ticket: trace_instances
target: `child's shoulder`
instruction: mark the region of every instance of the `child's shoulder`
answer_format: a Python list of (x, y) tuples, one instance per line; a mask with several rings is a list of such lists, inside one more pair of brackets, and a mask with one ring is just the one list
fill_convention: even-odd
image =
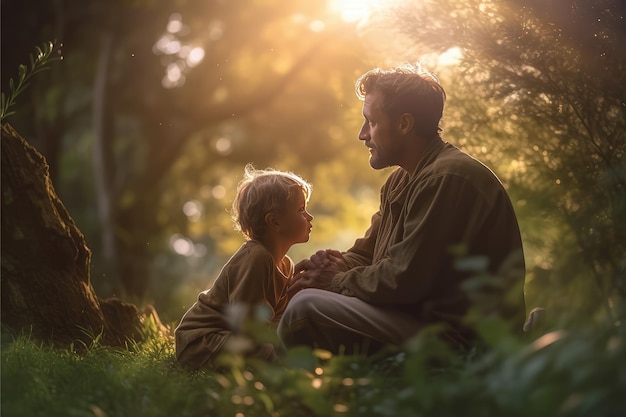
[(241, 245), (239, 249), (235, 252), (231, 258), (231, 260), (240, 259), (245, 259), (249, 262), (255, 261), (260, 262), (264, 261), (273, 263), (273, 259), (272, 256), (265, 246), (261, 242), (254, 240), (248, 240)]
[(271, 255), (261, 243), (256, 241), (245, 241), (223, 266), (215, 282), (214, 286), (233, 280), (238, 280), (254, 271), (256, 273), (261, 273), (264, 271), (272, 272), (275, 268), (274, 261)]
[(267, 249), (264, 244), (259, 241), (255, 240), (248, 240), (242, 244), (240, 248), (240, 250), (241, 250), (249, 252), (255, 252), (264, 253), (269, 255), (269, 251)]

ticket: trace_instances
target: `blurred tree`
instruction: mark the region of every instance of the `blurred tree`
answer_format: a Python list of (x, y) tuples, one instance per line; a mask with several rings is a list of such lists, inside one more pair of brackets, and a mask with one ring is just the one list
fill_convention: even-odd
[[(87, 236), (94, 253), (94, 284), (106, 293), (116, 293), (137, 301), (146, 296), (154, 254), (168, 252), (168, 237), (176, 232), (186, 234), (189, 223), (181, 208), (200, 190), (210, 199), (199, 207), (211, 222), (211, 213), (223, 212), (225, 191), (233, 187), (245, 161), (291, 169), (314, 177), (316, 169), (332, 159), (356, 154), (342, 152), (357, 134), (345, 120), (344, 101), (356, 104), (351, 85), (363, 62), (354, 28), (327, 14), (325, 2), (263, 0), (207, 1), (114, 1), (88, 0), (75, 4), (57, 1), (40, 5), (32, 0), (18, 2), (9, 0), (2, 5), (2, 66), (10, 68), (21, 60), (20, 51), (29, 50), (39, 37), (59, 39), (64, 45), (64, 64), (40, 79), (19, 104), (11, 123), (46, 156), (61, 196)], [(211, 233), (197, 232), (210, 248), (226, 229), (210, 223)], [(2, 71), (3, 88), (10, 74)]]
[(583, 1), (503, 0), (432, 1), (424, 0), (401, 9), (396, 21), (401, 30), (420, 52), (442, 52), (457, 48), (461, 52), (452, 88), (448, 88), (450, 107), (446, 117), (447, 134), (496, 168), (510, 187), (521, 221), (531, 269), (527, 287), (527, 301), (532, 305), (542, 305), (556, 311), (566, 312), (569, 317), (611, 317), (611, 308), (623, 303), (626, 296), (626, 104), (626, 32), (624, 3), (616, 0)]

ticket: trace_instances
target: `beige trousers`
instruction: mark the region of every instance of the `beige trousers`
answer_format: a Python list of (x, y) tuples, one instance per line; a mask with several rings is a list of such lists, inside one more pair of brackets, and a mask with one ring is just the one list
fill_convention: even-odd
[(318, 289), (304, 289), (297, 293), (289, 303), (278, 326), (278, 334), (285, 348), (289, 348), (302, 345), (325, 349), (335, 354), (341, 353), (350, 354), (372, 354), (386, 345), (400, 345), (419, 331), (422, 326), (416, 319), (405, 313), (367, 303), (357, 298)]

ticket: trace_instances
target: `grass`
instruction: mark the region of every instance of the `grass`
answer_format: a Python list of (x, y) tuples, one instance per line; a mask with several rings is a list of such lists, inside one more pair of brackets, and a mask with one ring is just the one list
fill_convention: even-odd
[(7, 416), (76, 416), (174, 416), (184, 409), (184, 415), (207, 415), (216, 404), (202, 392), (216, 384), (215, 378), (193, 376), (178, 367), (174, 360), (171, 348), (162, 343), (153, 343), (133, 352), (100, 347), (94, 347), (82, 356), (69, 350), (59, 351), (35, 343), (23, 337), (16, 340), (2, 351), (2, 415)]
[(554, 417), (621, 416), (626, 407), (626, 340), (623, 325), (600, 327), (583, 327), (574, 331), (550, 333), (536, 340), (521, 340), (506, 335), (481, 355), (458, 357), (427, 332), (412, 340), (400, 351), (390, 351), (373, 358), (342, 356), (332, 356), (326, 352), (298, 349), (290, 350), (280, 364), (249, 363), (237, 356), (224, 356), (224, 371), (190, 371), (176, 364), (172, 341), (157, 334), (127, 350), (99, 346), (97, 340), (80, 355), (71, 349), (59, 350), (38, 343), (25, 336), (14, 338), (5, 335), (2, 340), (2, 416), (88, 417), (230, 416), (234, 417), (319, 416), (539, 416)]

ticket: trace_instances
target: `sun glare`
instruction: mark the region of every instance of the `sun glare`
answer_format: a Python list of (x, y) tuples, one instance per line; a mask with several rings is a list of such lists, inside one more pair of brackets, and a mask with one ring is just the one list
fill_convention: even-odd
[(342, 19), (346, 22), (355, 22), (365, 20), (369, 16), (374, 5), (374, 4), (379, 2), (375, 0), (330, 0), (330, 6), (333, 11), (339, 13)]
[(438, 59), (440, 65), (447, 66), (453, 66), (458, 64), (461, 60), (463, 56), (461, 49), (457, 47), (454, 47), (449, 49), (440, 55)]

